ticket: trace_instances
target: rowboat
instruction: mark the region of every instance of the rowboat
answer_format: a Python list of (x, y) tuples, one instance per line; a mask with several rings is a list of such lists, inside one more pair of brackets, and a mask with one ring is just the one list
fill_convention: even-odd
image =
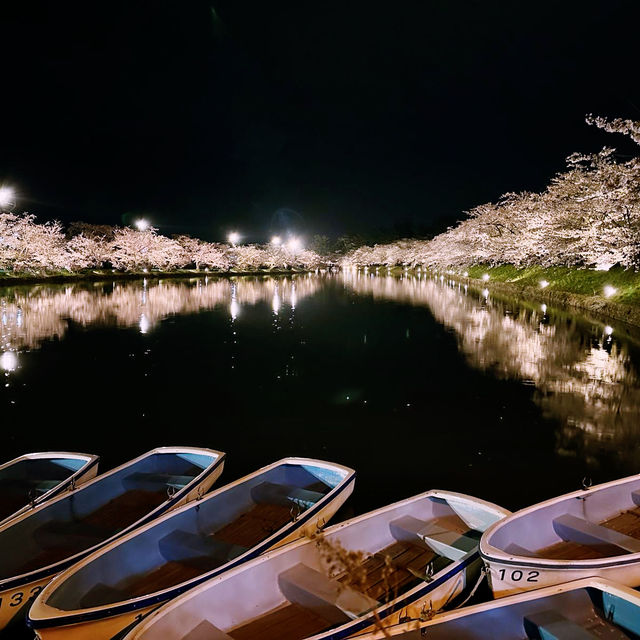
[(303, 640), (339, 640), (375, 628), (376, 623), (393, 624), (403, 617), (441, 609), (450, 603), (475, 581), (482, 569), (477, 547), (482, 530), (510, 513), (495, 505), (461, 494), (443, 491), (430, 491), (331, 527), (311, 540), (303, 540), (266, 555), (205, 583), (167, 604), (130, 631), (125, 640)]
[(323, 525), (337, 510), (352, 492), (356, 476), (353, 470), (338, 464), (301, 458), (285, 458), (221, 488), (200, 500), (171, 513), (105, 547), (59, 576), (38, 597), (29, 614), (29, 624), (40, 638), (47, 640), (61, 638), (66, 640), (111, 638), (154, 608), (205, 581), (245, 562), (271, 548), (283, 545)]
[(630, 586), (640, 586), (640, 475), (636, 475), (559, 496), (519, 511), (488, 529), (480, 543), (481, 556), (488, 568), (491, 587), (495, 596), (500, 597), (525, 590), (534, 589), (592, 576), (599, 576)]
[(382, 640), (387, 637), (396, 640), (418, 640), (425, 638), (432, 640), (514, 640), (518, 639), (543, 640), (565, 639), (580, 640), (595, 640), (602, 637), (611, 640), (627, 640), (640, 637), (640, 594), (628, 587), (599, 578), (589, 578), (519, 594), (441, 614), (426, 622), (410, 622), (370, 634), (358, 636), (358, 640)]
[(19, 621), (33, 599), (54, 576), (106, 543), (167, 511), (180, 505), (206, 491), (222, 472), (225, 454), (214, 450), (186, 447), (165, 447), (155, 449), (80, 486), (62, 494), (0, 526), (0, 631), (13, 620)]
[(99, 457), (95, 455), (65, 452), (42, 452), (26, 454), (0, 465), (0, 526), (21, 514), (50, 499), (72, 486), (78, 486), (95, 477), (98, 469)]

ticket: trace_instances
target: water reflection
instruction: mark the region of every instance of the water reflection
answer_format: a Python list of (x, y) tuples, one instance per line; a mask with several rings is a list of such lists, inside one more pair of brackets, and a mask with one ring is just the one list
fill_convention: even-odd
[(255, 305), (262, 302), (269, 303), (276, 314), (284, 304), (293, 309), (302, 299), (315, 293), (321, 284), (320, 279), (301, 276), (289, 278), (260, 278), (216, 279), (207, 277), (186, 282), (176, 280), (86, 284), (6, 289), (0, 297), (0, 367), (8, 372), (17, 367), (17, 352), (38, 347), (44, 340), (63, 337), (71, 321), (86, 327), (93, 325), (115, 325), (123, 327), (137, 327), (142, 334), (150, 332), (163, 319), (171, 315), (193, 313), (221, 306), (228, 308), (231, 319), (235, 321), (244, 305)]
[(505, 379), (516, 379), (535, 386), (534, 398), (546, 416), (558, 420), (561, 426), (557, 435), (557, 452), (568, 455), (595, 456), (597, 450), (606, 449), (625, 458), (637, 458), (638, 430), (640, 414), (640, 389), (637, 371), (630, 357), (628, 344), (617, 339), (613, 327), (594, 324), (567, 313), (557, 313), (551, 319), (546, 305), (536, 306), (517, 304), (504, 299), (495, 299), (487, 288), (475, 294), (456, 281), (421, 276), (396, 278), (352, 272), (344, 273), (345, 284), (359, 293), (373, 296), (373, 298), (427, 306), (437, 321), (454, 332), (459, 348), (471, 366)]

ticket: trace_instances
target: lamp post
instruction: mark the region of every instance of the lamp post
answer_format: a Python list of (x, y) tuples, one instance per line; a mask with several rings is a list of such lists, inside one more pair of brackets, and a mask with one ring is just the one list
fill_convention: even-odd
[(13, 209), (16, 205), (15, 198), (15, 192), (13, 188), (6, 186), (2, 186), (0, 189), (0, 212), (5, 211), (9, 211)]

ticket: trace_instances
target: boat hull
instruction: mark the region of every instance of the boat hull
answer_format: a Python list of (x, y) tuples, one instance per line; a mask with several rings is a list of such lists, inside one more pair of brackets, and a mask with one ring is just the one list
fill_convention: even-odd
[(497, 560), (484, 558), (484, 562), (487, 568), (489, 584), (493, 592), (495, 598), (497, 598), (586, 578), (595, 577), (604, 578), (631, 587), (640, 586), (640, 561), (626, 564), (613, 564), (606, 566), (599, 563), (577, 566), (567, 562), (565, 566), (552, 567), (546, 566), (542, 563), (511, 563), (501, 562)]
[(0, 631), (4, 630), (13, 620), (23, 616), (37, 596), (44, 588), (55, 576), (53, 573), (51, 576), (45, 577), (20, 586), (0, 591)]

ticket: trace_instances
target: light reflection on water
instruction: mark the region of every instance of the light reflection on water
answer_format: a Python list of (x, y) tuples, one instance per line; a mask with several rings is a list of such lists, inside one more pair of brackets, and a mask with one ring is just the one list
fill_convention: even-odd
[(627, 344), (616, 339), (613, 326), (592, 324), (589, 328), (590, 336), (585, 340), (585, 327), (579, 325), (571, 316), (560, 314), (556, 321), (549, 317), (547, 305), (513, 307), (509, 302), (492, 297), (486, 287), (478, 295), (465, 295), (467, 287), (456, 281), (426, 277), (372, 277), (351, 271), (343, 273), (345, 284), (360, 294), (370, 295), (379, 300), (388, 300), (427, 307), (438, 322), (455, 333), (459, 349), (471, 366), (503, 379), (514, 379), (535, 386), (534, 400), (543, 410), (544, 414), (559, 421), (563, 425), (557, 436), (558, 453), (574, 456), (578, 437), (588, 449), (589, 444), (610, 447), (635, 460), (639, 455), (634, 448), (626, 448), (626, 442), (637, 438), (640, 421), (640, 390), (637, 371), (630, 356)]
[[(150, 332), (160, 321), (169, 316), (198, 312), (222, 306), (228, 307), (231, 319), (236, 319), (244, 305), (252, 306), (265, 301), (269, 302), (277, 315), (281, 305), (289, 305), (293, 310), (299, 300), (314, 294), (321, 285), (321, 280), (304, 276), (290, 278), (266, 279), (246, 277), (235, 279), (202, 278), (189, 282), (169, 280), (161, 281), (123, 282), (106, 285), (76, 284), (62, 288), (54, 286), (8, 289), (0, 298), (0, 352), (14, 354), (24, 349), (37, 348), (42, 341), (53, 338), (62, 338), (67, 331), (69, 320), (87, 327), (95, 325), (137, 326), (142, 334)], [(5, 359), (14, 361), (15, 355)]]
[[(174, 279), (7, 288), (0, 290), (0, 409), (16, 424), (40, 425), (36, 439), (29, 430), (13, 429), (6, 439), (6, 456), (33, 448), (77, 448), (100, 452), (109, 466), (156, 445), (183, 441), (230, 451), (238, 475), (288, 454), (328, 458), (356, 467), (365, 486), (352, 502), (360, 512), (436, 486), (474, 493), (514, 508), (578, 487), (584, 474), (602, 480), (637, 471), (640, 461), (638, 351), (621, 326), (588, 320), (578, 314), (494, 296), (490, 282), (477, 292), (444, 276), (415, 275), (389, 276), (386, 269), (370, 269), (366, 274), (351, 271), (338, 276), (259, 277)], [(503, 475), (536, 478), (526, 486), (501, 482)], [(105, 432), (115, 444), (104, 443)]]

